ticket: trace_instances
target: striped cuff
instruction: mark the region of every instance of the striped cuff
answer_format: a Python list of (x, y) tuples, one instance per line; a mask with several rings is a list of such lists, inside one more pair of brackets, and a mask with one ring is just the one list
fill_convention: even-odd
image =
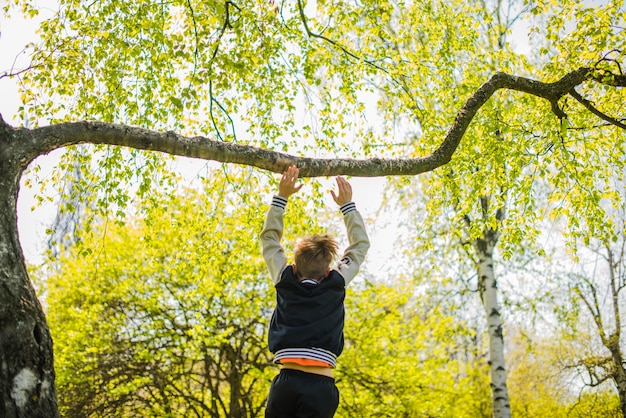
[(280, 364), (281, 359), (290, 358), (300, 358), (323, 361), (329, 364), (332, 368), (336, 368), (336, 364), (337, 356), (330, 351), (319, 348), (287, 348), (279, 350), (275, 353), (274, 363)]
[(285, 210), (286, 208), (287, 203), (288, 199), (277, 195), (274, 195), (272, 199), (271, 205), (282, 209)]
[(354, 202), (348, 202), (340, 207), (340, 209), (342, 213), (344, 216), (351, 212), (356, 211), (356, 207)]

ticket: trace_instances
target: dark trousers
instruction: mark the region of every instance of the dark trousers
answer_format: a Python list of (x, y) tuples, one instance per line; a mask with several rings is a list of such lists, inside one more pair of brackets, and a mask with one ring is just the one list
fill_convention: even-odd
[(291, 369), (282, 369), (278, 375), (272, 381), (269, 393), (265, 415), (266, 418), (333, 418), (339, 403), (339, 393), (333, 378)]

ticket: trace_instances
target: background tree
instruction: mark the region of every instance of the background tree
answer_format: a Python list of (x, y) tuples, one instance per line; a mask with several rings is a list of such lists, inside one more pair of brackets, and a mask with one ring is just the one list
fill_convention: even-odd
[[(511, 416), (506, 376), (503, 309), (498, 281), (497, 266), (502, 265), (501, 271), (510, 270), (511, 256), (519, 257), (523, 252), (540, 254), (542, 250), (535, 247), (534, 242), (538, 235), (538, 217), (549, 200), (544, 181), (566, 202), (558, 211), (571, 217), (575, 225), (582, 219), (596, 220), (602, 211), (579, 198), (587, 193), (600, 195), (611, 189), (601, 184), (592, 185), (589, 180), (572, 180), (580, 176), (593, 178), (592, 174), (560, 153), (577, 155), (589, 153), (591, 158), (601, 164), (594, 145), (585, 144), (590, 134), (604, 141), (604, 127), (594, 127), (589, 120), (578, 120), (576, 129), (568, 129), (571, 120), (564, 111), (559, 120), (542, 119), (532, 110), (519, 113), (520, 105), (543, 112), (535, 97), (514, 97), (506, 95), (495, 97), (481, 109), (454, 159), (444, 167), (415, 180), (428, 202), (427, 207), (430, 213), (425, 222), (416, 216), (416, 229), (428, 231), (428, 239), (437, 242), (430, 246), (423, 245), (421, 239), (414, 244), (417, 251), (431, 251), (443, 242), (438, 237), (447, 232), (457, 238), (457, 244), (476, 267), (476, 287), (482, 301), (490, 339), (489, 354), (493, 394), (494, 416), (502, 417)], [(474, 42), (457, 39), (450, 41), (448, 54), (455, 57), (448, 66), (445, 60), (438, 68), (439, 78), (430, 79), (431, 99), (424, 98), (424, 111), (419, 128), (426, 133), (425, 139), (442, 128), (442, 117), (435, 113), (444, 113), (458, 97), (462, 97), (472, 80), (491, 72), (496, 68), (515, 73), (536, 72), (532, 64), (546, 58), (522, 55), (509, 44), (512, 25), (528, 10), (534, 10), (531, 4), (497, 1), (479, 2), (463, 8), (465, 18), (475, 17), (477, 27), (459, 25)], [(424, 142), (414, 141), (412, 155), (420, 155), (424, 150)], [(601, 22), (606, 25), (602, 37), (613, 30), (612, 19)], [(603, 165), (597, 175), (605, 178), (613, 169)], [(422, 210), (422, 205), (407, 206), (410, 213)], [(545, 27), (547, 37), (557, 38), (552, 29)], [(546, 166), (551, 173), (559, 173), (552, 182), (552, 174), (545, 176)], [(568, 183), (563, 183), (560, 175), (567, 172)], [(573, 45), (567, 45), (567, 53), (573, 53)], [(557, 27), (557, 33), (564, 29), (561, 22)], [(572, 190), (577, 190), (576, 196), (568, 196)], [(459, 68), (458, 62), (470, 63)], [(392, 187), (397, 188), (402, 184), (397, 181)], [(590, 9), (582, 9), (580, 13), (588, 13)], [(454, 42), (463, 42), (462, 48)]]
[[(217, 3), (178, 1), (166, 3), (118, 1), (89, 2), (61, 1), (58, 13), (41, 23), (41, 43), (28, 50), (32, 60), (29, 69), (17, 69), (6, 76), (21, 76), (24, 108), (36, 127), (49, 121), (52, 125), (27, 131), (0, 122), (0, 267), (1, 287), (0, 321), (3, 325), (0, 354), (7, 366), (0, 369), (1, 415), (55, 416), (56, 396), (50, 334), (26, 271), (17, 236), (15, 210), (20, 176), (35, 158), (54, 149), (82, 143), (96, 144), (90, 155), (72, 148), (66, 158), (82, 162), (85, 173), (101, 166), (103, 177), (85, 187), (102, 212), (111, 206), (123, 210), (128, 201), (125, 184), (137, 177), (146, 192), (157, 179), (160, 155), (133, 151), (147, 150), (248, 165), (280, 173), (288, 164), (299, 164), (303, 177), (342, 174), (371, 176), (420, 174), (448, 163), (478, 110), (500, 89), (518, 90), (543, 100), (518, 103), (532, 113), (534, 122), (545, 122), (537, 146), (561, 143), (561, 120), (567, 119), (584, 146), (592, 147), (594, 153), (622, 160), (613, 146), (622, 136), (621, 108), (626, 80), (620, 70), (624, 38), (619, 35), (624, 9), (617, 1), (601, 9), (576, 4), (531, 4), (531, 14), (546, 14), (545, 53), (548, 63), (527, 74), (540, 81), (495, 72), (488, 80), (466, 77), (466, 89), (450, 101), (425, 103), (423, 98), (445, 92), (435, 87), (446, 85), (446, 77), (467, 75), (481, 56), (459, 63), (451, 50), (470, 49), (477, 39), (473, 13), (466, 13), (468, 3), (428, 2), (402, 7), (394, 3), (367, 2), (359, 6), (348, 2), (318, 3), (317, 8), (302, 2), (279, 4), (250, 1)], [(339, 158), (357, 155), (382, 157), (407, 156), (406, 147), (384, 148), (388, 134), (401, 121), (434, 127), (420, 131), (420, 156), (411, 160), (373, 158), (364, 162)], [(396, 113), (382, 134), (365, 122), (364, 92), (381, 98), (383, 117)], [(579, 195), (566, 195), (572, 170), (554, 175), (572, 207), (593, 208)], [(16, 2), (24, 14), (37, 13), (30, 0)], [(586, 136), (590, 124), (603, 122), (619, 128), (602, 127)], [(275, 151), (309, 154), (326, 159), (303, 159)], [(579, 148), (557, 153), (575, 159)], [(124, 146), (133, 150), (102, 147), (106, 144)], [(574, 31), (564, 24), (569, 21), (578, 23)], [(518, 140), (505, 136), (506, 143), (513, 146)], [(565, 96), (575, 101), (563, 109)], [(78, 120), (99, 120), (94, 122), (58, 123)], [(364, 141), (355, 146), (352, 135)], [(210, 137), (185, 137), (202, 133)], [(447, 70), (437, 77), (444, 63)], [(447, 89), (443, 98), (454, 96)], [(552, 175), (546, 168), (540, 175)], [(544, 34), (539, 26), (534, 33)]]
[(541, 416), (550, 416), (555, 418), (576, 417), (622, 417), (618, 396), (610, 391), (604, 390), (580, 392), (578, 384), (570, 369), (562, 367), (563, 363), (574, 357), (575, 353), (565, 350), (561, 339), (528, 329), (514, 327), (509, 324), (508, 357), (510, 366), (507, 380), (511, 395), (512, 415), (516, 417), (525, 418)]
[[(626, 204), (618, 199), (623, 196), (623, 175), (618, 173), (615, 180), (617, 193), (603, 196), (598, 204), (607, 207), (607, 212), (602, 222), (596, 229), (599, 235), (586, 237), (579, 245), (578, 252), (574, 254), (578, 268), (568, 274), (568, 279), (571, 301), (561, 309), (565, 319), (562, 323), (564, 335), (563, 343), (573, 355), (571, 359), (563, 361), (571, 368), (575, 368), (581, 375), (585, 384), (593, 388), (606, 388), (608, 384), (618, 392), (622, 416), (626, 416), (626, 372), (624, 360), (624, 342), (622, 336), (622, 315), (625, 303), (624, 292), (626, 285)], [(577, 344), (578, 350), (571, 350), (571, 344)]]

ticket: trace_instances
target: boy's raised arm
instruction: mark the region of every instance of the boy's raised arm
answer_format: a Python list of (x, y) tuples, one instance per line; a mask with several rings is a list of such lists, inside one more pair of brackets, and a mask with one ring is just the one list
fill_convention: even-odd
[(291, 166), (283, 175), (280, 181), (278, 195), (273, 196), (271, 205), (268, 211), (264, 226), (260, 236), (262, 247), (262, 252), (271, 277), (274, 284), (278, 283), (281, 274), (287, 262), (287, 258), (280, 242), (282, 238), (283, 228), (283, 218), (286, 206), (289, 196), (299, 191), (302, 185), (296, 186), (296, 182), (298, 178), (299, 171), (296, 166)]
[(338, 262), (337, 269), (344, 278), (346, 285), (356, 276), (370, 246), (369, 239), (361, 216), (352, 200), (352, 189), (350, 184), (342, 177), (336, 177), (338, 189), (337, 195), (331, 190), (332, 197), (339, 206), (341, 211), (344, 216), (344, 222), (346, 226), (349, 244), (348, 248), (344, 252), (340, 261)]

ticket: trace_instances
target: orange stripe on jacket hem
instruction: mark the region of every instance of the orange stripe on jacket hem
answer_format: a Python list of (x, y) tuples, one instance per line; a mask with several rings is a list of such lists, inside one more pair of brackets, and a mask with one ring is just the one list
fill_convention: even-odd
[(319, 360), (314, 359), (298, 358), (284, 358), (279, 360), (281, 364), (288, 363), (293, 363), (298, 364), (304, 366), (315, 366), (319, 367), (332, 368), (332, 367), (329, 363)]

